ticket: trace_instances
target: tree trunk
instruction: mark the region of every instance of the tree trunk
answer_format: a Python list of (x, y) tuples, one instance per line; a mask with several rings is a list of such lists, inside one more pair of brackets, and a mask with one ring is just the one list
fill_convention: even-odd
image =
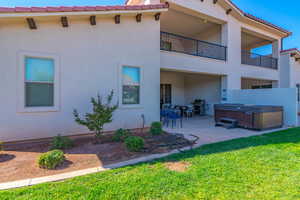
[(96, 131), (95, 136), (95, 143), (98, 144), (100, 143), (101, 135), (101, 131)]

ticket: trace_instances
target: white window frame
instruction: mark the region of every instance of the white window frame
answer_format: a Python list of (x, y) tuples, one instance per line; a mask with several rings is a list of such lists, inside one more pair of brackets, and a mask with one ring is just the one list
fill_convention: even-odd
[[(143, 94), (144, 90), (143, 79), (143, 67), (136, 65), (125, 64), (121, 64), (119, 68), (119, 102), (120, 108), (126, 109), (135, 108), (143, 108)], [(139, 104), (123, 104), (123, 67), (126, 67), (139, 68), (140, 72), (140, 87), (139, 96)]]
[[(50, 53), (33, 52), (27, 51), (21, 51), (18, 53), (17, 72), (18, 70), (17, 81), (18, 79), (17, 94), (18, 99), (17, 106), (17, 112), (23, 113), (32, 112), (56, 112), (60, 110), (60, 60), (58, 55)], [(43, 59), (52, 59), (54, 62), (54, 84), (53, 82), (54, 90), (54, 104), (53, 106), (41, 107), (26, 107), (25, 86), (25, 63), (26, 57), (38, 58)]]

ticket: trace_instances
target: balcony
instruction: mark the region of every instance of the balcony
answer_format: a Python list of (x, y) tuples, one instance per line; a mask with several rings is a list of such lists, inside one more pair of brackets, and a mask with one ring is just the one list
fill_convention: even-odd
[(171, 33), (163, 32), (161, 32), (160, 37), (160, 49), (165, 51), (176, 52), (190, 55), (208, 58), (225, 61), (227, 60), (227, 47), (221, 45), (195, 39), (182, 36)]
[(270, 56), (264, 56), (257, 54), (252, 53), (247, 51), (242, 51), (242, 64), (250, 65), (267, 68), (277, 70), (278, 68), (278, 59)]

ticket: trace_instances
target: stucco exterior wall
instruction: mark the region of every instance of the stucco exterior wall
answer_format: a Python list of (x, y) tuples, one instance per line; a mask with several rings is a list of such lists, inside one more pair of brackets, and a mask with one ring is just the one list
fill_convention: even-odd
[[(290, 82), (290, 88), (296, 88), (297, 84), (300, 84), (300, 65), (299, 61), (295, 61), (295, 59), (291, 58), (290, 59), (290, 65), (291, 63), (290, 74), (291, 79)], [(298, 112), (300, 112), (300, 102), (298, 101), (296, 102), (298, 102)], [(297, 90), (297, 95), (298, 95), (298, 91)], [(298, 98), (297, 96), (297, 100), (299, 99)]]
[(280, 87), (282, 88), (286, 88), (290, 87), (290, 78), (291, 70), (290, 59), (290, 55), (288, 54), (283, 54), (282, 56), (281, 54), (280, 65), (281, 65), (280, 72)]
[[(120, 69), (122, 65), (128, 65), (142, 67), (143, 76), (141, 94), (142, 106), (130, 108), (120, 107), (115, 113), (113, 123), (105, 127), (105, 130), (113, 130), (119, 128), (136, 128), (142, 126), (141, 114), (145, 115), (146, 122), (148, 126), (152, 121), (159, 120), (159, 87), (160, 67), (159, 34), (160, 26), (159, 22), (154, 20), (152, 16), (144, 16), (142, 22), (137, 24), (133, 17), (122, 17), (121, 24), (115, 24), (112, 18), (101, 18), (96, 26), (91, 26), (87, 20), (70, 20), (70, 26), (63, 29), (59, 21), (47, 22), (38, 22), (38, 30), (30, 30), (26, 23), (10, 23), (0, 27), (1, 60), (0, 73), (1, 97), (0, 141), (20, 140), (51, 137), (60, 134), (66, 135), (73, 134), (87, 133), (87, 129), (76, 124), (73, 118), (72, 112), (75, 107), (81, 114), (91, 110), (90, 97), (100, 94), (107, 95), (112, 88), (115, 92), (115, 102), (119, 100), (120, 90)], [(17, 100), (20, 95), (17, 91), (17, 73), (19, 69), (18, 56), (19, 51), (50, 54), (56, 54), (60, 59), (59, 112), (18, 113), (17, 108)]]
[(300, 84), (300, 63), (299, 61), (295, 61), (295, 59), (291, 58), (290, 62), (291, 68), (290, 72), (291, 76), (291, 82), (290, 87), (294, 88), (298, 84)]
[(295, 60), (295, 58), (290, 56), (290, 53), (287, 54), (282, 54), (281, 57), (281, 65), (282, 67), (280, 71), (281, 87), (286, 88), (296, 88), (296, 84), (300, 84), (300, 62)]
[[(282, 54), (281, 57), (281, 65), (282, 67), (280, 72), (281, 80), (281, 87), (284, 88), (297, 88), (297, 84), (300, 84), (300, 62), (295, 60), (295, 58), (290, 56), (292, 55), (289, 53), (286, 54)], [(299, 113), (300, 111), (300, 102), (298, 101), (298, 97), (297, 95), (298, 111)], [(298, 92), (297, 90), (297, 94), (298, 96)]]
[(208, 105), (208, 109), (206, 114), (213, 115), (213, 105), (221, 102), (221, 77), (219, 76), (211, 76), (195, 74), (189, 74), (185, 76), (185, 86), (186, 90), (185, 95), (185, 100), (187, 105), (192, 103), (195, 99), (204, 99)]

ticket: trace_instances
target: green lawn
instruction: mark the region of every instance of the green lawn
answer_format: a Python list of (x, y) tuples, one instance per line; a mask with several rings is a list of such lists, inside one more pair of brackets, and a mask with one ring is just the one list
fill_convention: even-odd
[[(131, 199), (168, 199), (172, 200), (185, 199), (244, 200), (249, 199), (253, 200), (300, 199), (300, 128), (296, 128), (269, 134), (207, 145), (195, 150), (175, 155), (149, 163), (142, 164), (71, 179), (63, 182), (43, 184), (30, 187), (0, 192), (0, 199), (26, 199), (30, 200), (63, 199)], [(177, 172), (168, 170), (164, 164), (167, 161), (185, 161), (191, 164), (188, 170), (184, 172)]]

